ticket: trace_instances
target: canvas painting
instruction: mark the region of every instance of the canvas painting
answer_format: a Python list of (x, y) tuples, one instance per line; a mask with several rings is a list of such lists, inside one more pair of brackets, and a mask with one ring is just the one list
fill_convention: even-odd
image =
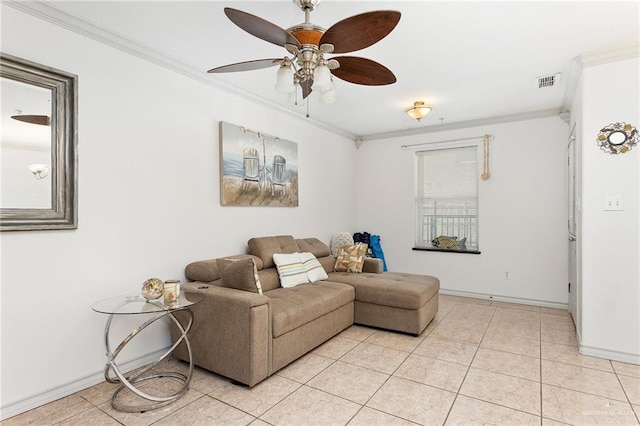
[(225, 206), (265, 206), (298, 207), (298, 164), (297, 143), (240, 126), (224, 122), (220, 122), (221, 204)]

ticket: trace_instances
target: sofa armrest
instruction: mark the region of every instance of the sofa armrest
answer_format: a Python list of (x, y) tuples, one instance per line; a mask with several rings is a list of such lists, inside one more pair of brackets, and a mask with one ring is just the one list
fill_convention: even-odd
[(377, 273), (379, 274), (383, 272), (383, 263), (382, 259), (366, 257), (364, 260), (363, 268), (362, 272)]
[[(191, 346), (194, 363), (201, 367), (248, 385), (252, 386), (269, 376), (271, 365), (271, 324), (269, 308), (269, 298), (263, 295), (235, 289), (216, 286), (200, 282), (181, 284), (181, 292), (202, 294), (204, 299), (190, 307), (194, 315), (193, 325), (188, 335)], [(183, 360), (189, 360), (185, 344), (181, 344), (173, 354)], [(180, 335), (176, 327), (172, 325), (172, 341), (175, 342)], [(175, 314), (182, 323), (187, 319), (179, 312)]]

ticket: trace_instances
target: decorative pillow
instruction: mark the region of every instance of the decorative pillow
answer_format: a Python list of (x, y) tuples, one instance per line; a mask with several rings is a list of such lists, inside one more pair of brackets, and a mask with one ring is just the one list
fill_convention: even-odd
[(324, 269), (320, 263), (312, 253), (304, 252), (302, 253), (298, 253), (300, 261), (302, 262), (305, 271), (310, 282), (316, 282), (321, 280), (328, 279), (328, 276)]
[(300, 260), (299, 253), (283, 254), (275, 253), (273, 256), (273, 260), (276, 266), (280, 280), (280, 283), (283, 288), (289, 288), (301, 284), (309, 282), (303, 263)]
[(218, 270), (223, 281), (223, 286), (261, 294), (263, 293), (254, 258), (248, 257), (243, 258), (221, 258), (216, 260)]
[(339, 251), (340, 247), (347, 245), (354, 245), (354, 241), (352, 235), (347, 232), (340, 232), (333, 235), (331, 240), (330, 251), (332, 256), (337, 256)]
[(334, 267), (334, 271), (341, 272), (361, 273), (364, 263), (364, 259), (368, 248), (367, 244), (358, 243), (348, 246), (344, 246), (339, 249), (337, 258)]
[(459, 241), (457, 236), (438, 236), (431, 241), (432, 245), (437, 248), (454, 249), (462, 250), (466, 250), (466, 237)]

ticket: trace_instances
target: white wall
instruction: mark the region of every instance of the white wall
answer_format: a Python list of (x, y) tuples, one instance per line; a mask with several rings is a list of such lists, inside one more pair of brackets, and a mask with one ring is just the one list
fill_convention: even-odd
[[(79, 75), (79, 228), (71, 231), (17, 232), (1, 233), (1, 405), (3, 418), (76, 390), (83, 383), (87, 386), (98, 382), (104, 365), (103, 328), (107, 317), (91, 310), (92, 303), (109, 296), (137, 292), (143, 281), (152, 276), (183, 279), (184, 266), (191, 261), (244, 252), (248, 238), (260, 235), (291, 234), (297, 237), (317, 236), (328, 243), (332, 232), (355, 228), (355, 186), (344, 185), (354, 179), (355, 144), (280, 112), (258, 106), (2, 5), (2, 52)], [(298, 142), (299, 172), (299, 208), (220, 207), (219, 186), (218, 121), (231, 122)], [(166, 330), (160, 327), (138, 341), (122, 360), (131, 360), (164, 347), (168, 342)], [(129, 330), (140, 322), (128, 318), (118, 330)]]
[(583, 271), (582, 262), (582, 231), (583, 225), (582, 216), (583, 170), (583, 127), (578, 123), (582, 123), (582, 111), (583, 105), (581, 84), (582, 84), (581, 76), (577, 84), (577, 90), (572, 101), (570, 125), (574, 131), (575, 143), (575, 220), (575, 229), (576, 239), (575, 243), (576, 256), (574, 269), (575, 277), (572, 286), (572, 291), (575, 295), (575, 311), (572, 315), (576, 329), (577, 339), (579, 343), (581, 339), (583, 310), (582, 307), (582, 275)]
[[(598, 147), (596, 139), (601, 128), (614, 122), (627, 122), (639, 129), (640, 105), (640, 59), (636, 58), (585, 68), (582, 72), (581, 88), (582, 94), (581, 138), (582, 152), (582, 227), (579, 239), (582, 260), (581, 307), (582, 314), (581, 351), (586, 354), (604, 356), (629, 362), (640, 363), (640, 246), (638, 238), (640, 234), (640, 145), (625, 154), (615, 155), (607, 154)], [(621, 195), (624, 200), (624, 211), (604, 211), (604, 195)]]
[[(357, 229), (380, 235), (383, 250), (390, 270), (429, 274), (439, 277), (443, 290), (509, 299), (520, 299), (524, 302), (567, 305), (567, 197), (566, 148), (569, 129), (567, 124), (557, 117), (546, 118), (385, 140), (364, 142), (358, 152)], [(491, 178), (479, 182), (480, 220), (480, 255), (421, 251), (414, 251), (414, 150), (401, 150), (400, 146), (480, 136), (486, 133), (495, 135), (490, 147)], [(511, 274), (511, 280), (503, 280), (505, 270)]]

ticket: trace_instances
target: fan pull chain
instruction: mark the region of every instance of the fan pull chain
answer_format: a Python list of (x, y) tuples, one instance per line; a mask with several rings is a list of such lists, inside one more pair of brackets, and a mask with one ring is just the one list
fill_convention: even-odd
[(307, 99), (306, 106), (307, 111), (306, 112), (306, 118), (309, 118), (310, 116), (309, 111), (309, 107), (310, 101), (311, 100)]
[(481, 176), (482, 180), (486, 180), (490, 177), (489, 166), (489, 135), (485, 134), (483, 139), (484, 145), (484, 171)]

